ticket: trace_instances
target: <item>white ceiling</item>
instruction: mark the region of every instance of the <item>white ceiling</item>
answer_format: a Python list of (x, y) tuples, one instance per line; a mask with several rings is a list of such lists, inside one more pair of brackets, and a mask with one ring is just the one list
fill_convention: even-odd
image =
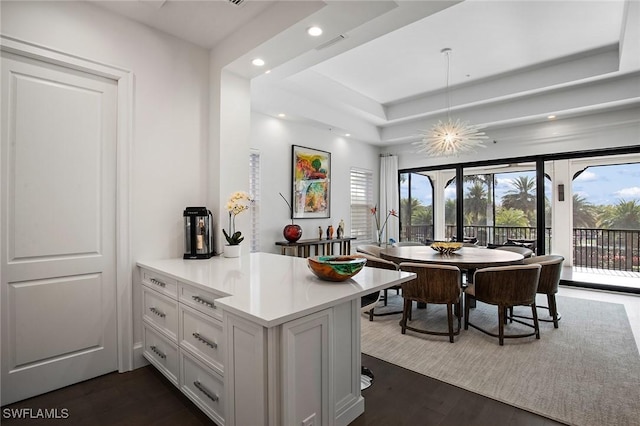
[[(206, 48), (215, 48), (235, 37), (249, 36), (256, 23), (271, 18), (276, 7), (293, 8), (304, 2), (309, 8), (276, 35), (260, 43), (230, 64), (229, 69), (252, 80), (252, 105), (255, 110), (271, 115), (286, 113), (288, 118), (351, 133), (354, 138), (382, 146), (412, 141), (418, 128), (424, 128), (446, 113), (446, 57), (439, 52), (446, 47), (453, 49), (451, 56), (449, 99), (452, 113), (478, 124), (501, 126), (544, 119), (552, 112), (560, 117), (640, 104), (640, 5), (639, 0), (565, 0), (367, 1), (330, 1), (287, 2), (246, 0), (239, 8), (224, 0), (204, 1), (168, 1), (95, 2), (101, 6)], [(255, 55), (263, 56), (272, 72), (266, 75), (248, 64)], [(311, 24), (320, 24), (326, 32), (316, 40), (303, 32)], [(345, 38), (325, 49), (321, 46), (339, 36)]]

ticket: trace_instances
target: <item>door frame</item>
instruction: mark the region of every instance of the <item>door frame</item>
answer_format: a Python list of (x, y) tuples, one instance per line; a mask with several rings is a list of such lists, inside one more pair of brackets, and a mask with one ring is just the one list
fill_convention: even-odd
[(0, 50), (7, 52), (114, 80), (117, 85), (116, 173), (116, 259), (116, 302), (118, 371), (123, 372), (134, 369), (132, 285), (130, 220), (131, 216), (131, 160), (133, 87), (134, 76), (132, 72), (122, 68), (83, 58), (40, 45), (0, 34)]

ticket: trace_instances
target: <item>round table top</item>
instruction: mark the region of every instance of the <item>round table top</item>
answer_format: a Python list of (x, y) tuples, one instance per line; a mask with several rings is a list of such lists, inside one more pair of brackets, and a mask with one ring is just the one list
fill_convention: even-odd
[(478, 269), (487, 267), (502, 266), (522, 263), (524, 257), (520, 254), (504, 250), (470, 247), (463, 247), (457, 251), (450, 254), (441, 254), (435, 250), (428, 246), (405, 246), (403, 247), (391, 247), (381, 250), (380, 255), (383, 259), (389, 260), (395, 263), (408, 262), (441, 264), (458, 266), (461, 269)]

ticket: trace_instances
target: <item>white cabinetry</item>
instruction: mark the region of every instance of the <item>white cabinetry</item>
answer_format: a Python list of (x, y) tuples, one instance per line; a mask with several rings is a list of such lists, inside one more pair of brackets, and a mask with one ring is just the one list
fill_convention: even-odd
[(346, 426), (364, 412), (364, 401), (360, 391), (360, 299), (363, 295), (413, 279), (414, 274), (366, 267), (349, 282), (332, 284), (320, 281), (308, 270), (306, 259), (263, 253), (255, 253), (235, 258), (215, 258), (199, 261), (172, 259), (138, 262), (143, 288), (144, 356), (215, 422), (227, 426)]
[(168, 276), (141, 268), (140, 272), (143, 294), (144, 357), (160, 371), (201, 409), (220, 426), (224, 426), (224, 371), (223, 354), (222, 314), (214, 302), (220, 295), (190, 286)]

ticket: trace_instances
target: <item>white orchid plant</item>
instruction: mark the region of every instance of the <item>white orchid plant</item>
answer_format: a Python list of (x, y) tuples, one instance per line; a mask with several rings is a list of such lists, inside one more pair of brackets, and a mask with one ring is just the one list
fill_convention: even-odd
[(253, 200), (251, 196), (248, 193), (241, 191), (233, 192), (226, 205), (226, 209), (229, 215), (229, 233), (224, 228), (222, 231), (229, 245), (239, 245), (244, 239), (240, 231), (236, 231), (235, 226), (235, 219), (237, 215), (249, 209), (250, 205)]

